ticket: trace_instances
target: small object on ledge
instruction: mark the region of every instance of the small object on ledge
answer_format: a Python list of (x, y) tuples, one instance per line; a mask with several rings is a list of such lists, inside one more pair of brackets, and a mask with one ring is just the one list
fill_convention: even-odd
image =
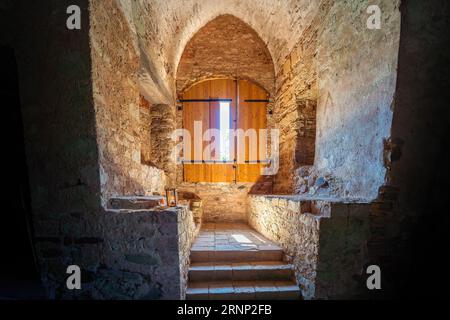
[(170, 207), (176, 207), (178, 204), (178, 196), (177, 189), (175, 188), (167, 188), (166, 191), (166, 205)]
[(166, 207), (166, 198), (162, 197), (159, 201), (159, 206), (162, 207)]

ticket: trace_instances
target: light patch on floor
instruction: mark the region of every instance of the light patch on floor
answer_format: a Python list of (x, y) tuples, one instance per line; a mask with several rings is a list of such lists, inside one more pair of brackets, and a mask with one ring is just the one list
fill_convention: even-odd
[(247, 225), (238, 223), (205, 223), (202, 227), (198, 236), (193, 245), (192, 249), (193, 251), (200, 250), (222, 251), (235, 250), (281, 250), (281, 248), (277, 245), (260, 234), (256, 231), (252, 229)]

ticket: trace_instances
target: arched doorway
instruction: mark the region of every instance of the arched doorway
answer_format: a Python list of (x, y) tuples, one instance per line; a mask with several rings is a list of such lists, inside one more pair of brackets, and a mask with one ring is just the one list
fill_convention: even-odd
[[(232, 129), (265, 128), (271, 129), (273, 125), (273, 103), (261, 102), (250, 102), (246, 100), (273, 100), (275, 93), (275, 70), (272, 57), (265, 43), (253, 28), (234, 15), (226, 14), (218, 16), (199, 29), (186, 44), (177, 66), (176, 79), (176, 91), (178, 100), (211, 99), (220, 99), (215, 101), (203, 101), (180, 102), (176, 115), (177, 127), (193, 130), (194, 119), (203, 119), (201, 130), (220, 129), (220, 111), (222, 102), (222, 110), (230, 109), (222, 118), (228, 118), (228, 127)], [(220, 157), (220, 150), (210, 158), (222, 159), (222, 163), (203, 162), (203, 155), (195, 159), (192, 149), (190, 160), (199, 160), (201, 163), (177, 163), (176, 179), (179, 190), (196, 193), (203, 200), (203, 222), (217, 221), (247, 222), (247, 202), (249, 193), (271, 193), (273, 176), (260, 176), (260, 170), (265, 164), (251, 161), (263, 161), (269, 157), (250, 157), (245, 149), (240, 154), (245, 163), (237, 163), (237, 147), (232, 139), (228, 148), (235, 151), (235, 157)], [(200, 149), (207, 147), (211, 139), (199, 143)], [(255, 118), (260, 119), (261, 123), (252, 122)], [(221, 97), (229, 101), (220, 101)], [(193, 139), (192, 134), (189, 140)]]
[(187, 132), (183, 139), (188, 141), (189, 146), (183, 155), (183, 181), (188, 182), (256, 182), (260, 179), (263, 166), (267, 165), (267, 118), (267, 106), (269, 94), (261, 87), (247, 80), (215, 79), (200, 82), (192, 86), (183, 93), (181, 101), (183, 105), (183, 127)]

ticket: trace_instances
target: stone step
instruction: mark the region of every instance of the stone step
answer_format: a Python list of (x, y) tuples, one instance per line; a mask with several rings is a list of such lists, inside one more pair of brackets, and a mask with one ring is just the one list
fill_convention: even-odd
[(268, 261), (281, 261), (283, 253), (282, 249), (275, 247), (267, 247), (266, 249), (248, 250), (206, 250), (199, 248), (192, 247), (190, 255), (190, 259), (192, 263), (205, 262), (245, 262)]
[(301, 296), (299, 288), (294, 281), (221, 281), (217, 282), (193, 282), (188, 284), (186, 296), (186, 300), (249, 300), (253, 299), (264, 300), (298, 300)]
[(243, 224), (234, 224), (218, 223), (216, 224), (204, 224), (191, 249), (190, 256), (191, 263), (188, 274), (187, 299), (231, 299), (301, 299), (300, 287), (295, 283), (294, 266), (283, 261), (283, 251), (281, 247), (249, 227)]
[(257, 280), (293, 280), (294, 274), (293, 265), (280, 261), (259, 261), (255, 262), (237, 262), (233, 263), (203, 262), (192, 263), (189, 269), (188, 277), (190, 282), (223, 281)]

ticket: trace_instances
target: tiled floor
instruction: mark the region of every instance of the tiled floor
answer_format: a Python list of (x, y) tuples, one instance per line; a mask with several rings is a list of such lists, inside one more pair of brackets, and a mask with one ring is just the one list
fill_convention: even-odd
[(245, 224), (231, 223), (209, 223), (203, 225), (197, 238), (194, 243), (192, 250), (195, 251), (211, 250), (220, 251), (248, 250), (252, 251), (265, 250), (281, 250), (280, 247), (257, 232)]

